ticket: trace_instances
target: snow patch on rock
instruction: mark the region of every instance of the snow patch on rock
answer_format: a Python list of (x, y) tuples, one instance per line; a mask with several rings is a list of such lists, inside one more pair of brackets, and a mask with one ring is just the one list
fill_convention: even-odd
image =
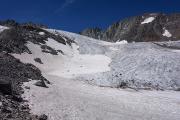
[(39, 32), (39, 35), (45, 35), (45, 33), (43, 32)]
[(163, 28), (164, 30), (163, 36), (168, 37), (172, 37), (172, 35), (167, 29)]
[(2, 26), (0, 24), (0, 32), (4, 31), (5, 30), (10, 28), (3, 26)]
[(155, 17), (148, 17), (150, 18), (146, 18), (142, 23), (141, 21), (141, 24), (145, 24), (153, 22), (155, 19)]

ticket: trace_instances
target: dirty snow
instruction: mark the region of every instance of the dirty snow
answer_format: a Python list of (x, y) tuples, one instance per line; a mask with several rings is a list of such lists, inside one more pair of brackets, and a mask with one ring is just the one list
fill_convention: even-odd
[(155, 17), (148, 17), (150, 18), (146, 18), (142, 23), (141, 21), (141, 24), (145, 24), (153, 22), (155, 19)]
[(163, 36), (168, 37), (172, 37), (172, 35), (168, 30), (164, 28), (164, 31)]

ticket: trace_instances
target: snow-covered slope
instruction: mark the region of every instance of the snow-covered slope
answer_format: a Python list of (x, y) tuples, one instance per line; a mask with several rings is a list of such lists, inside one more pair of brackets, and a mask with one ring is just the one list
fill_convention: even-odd
[[(137, 92), (130, 90), (121, 90), (109, 88), (100, 88), (99, 86), (122, 87), (128, 87), (136, 89), (146, 88), (155, 89), (171, 89), (175, 90), (180, 87), (180, 76), (179, 78), (180, 70), (180, 54), (179, 50), (170, 49), (159, 46), (153, 43), (138, 43), (124, 44), (104, 42), (76, 34), (58, 30), (48, 30), (49, 32), (63, 36), (73, 39), (75, 42), (70, 46), (59, 43), (50, 37), (44, 44), (54, 49), (62, 51), (63, 54), (54, 55), (42, 52), (40, 45), (29, 42), (28, 41), (27, 46), (32, 53), (33, 54), (22, 53), (24, 54), (12, 54), (17, 58), (26, 63), (31, 63), (38, 67), (42, 72), (42, 73), (51, 83), (48, 89), (36, 87), (33, 81), (24, 84), (24, 86), (29, 86), (31, 90), (25, 90), (24, 98), (27, 99), (31, 109), (34, 114), (47, 114), (51, 120), (85, 120), (83, 119), (92, 120), (97, 119), (110, 120), (108, 119), (116, 120), (123, 119), (121, 120), (143, 119), (152, 120), (150, 119), (159, 120), (177, 120), (180, 116), (180, 109), (179, 104), (180, 96), (178, 92), (172, 91), (153, 91), (149, 92), (145, 91)], [(43, 64), (40, 64), (34, 61), (34, 58), (40, 58)], [(94, 84), (98, 86), (92, 86), (86, 83)]]
[[(47, 53), (42, 52), (41, 45), (38, 45), (31, 42), (28, 43), (27, 46), (32, 53), (32, 54), (25, 53), (21, 54), (14, 54), (14, 56), (18, 58), (22, 61), (26, 63), (31, 63), (35, 65), (47, 74), (61, 77), (70, 78), (74, 78), (82, 74), (90, 74), (102, 72), (110, 71), (110, 67), (108, 66), (111, 62), (111, 59), (108, 57), (102, 54), (93, 55), (87, 54), (79, 54), (78, 47), (76, 44), (73, 44), (72, 47), (68, 45), (64, 45), (59, 43), (53, 39), (49, 38), (47, 42), (44, 44), (54, 49), (55, 50), (60, 50), (64, 53), (63, 54), (59, 53), (58, 55), (47, 54)], [(36, 58), (40, 58), (43, 63), (44, 64), (40, 64), (33, 60)]]
[[(125, 84), (129, 87), (136, 88), (143, 88), (166, 89), (174, 89), (179, 88), (180, 84), (179, 78), (180, 70), (179, 72), (180, 64), (179, 60), (180, 58), (180, 54), (170, 49), (163, 48), (158, 46), (153, 43), (138, 43), (124, 44), (124, 45), (116, 43), (112, 43), (104, 42), (96, 40), (86, 37), (75, 34), (62, 31), (58, 31), (59, 33), (69, 37), (73, 38), (75, 42), (79, 45), (80, 54), (88, 54), (95, 55), (99, 54), (104, 55), (110, 58), (111, 62), (109, 66), (111, 70), (102, 72), (98, 72), (94, 74), (85, 74), (81, 75), (78, 79), (89, 81), (88, 82), (102, 86), (118, 87), (123, 85), (121, 84)], [(96, 64), (99, 66), (101, 62)]]
[[(32, 43), (28, 43), (28, 47), (33, 54), (24, 53), (24, 55), (14, 55), (27, 63), (29, 62), (34, 64), (44, 71), (48, 71), (48, 74), (61, 77), (81, 80), (93, 84), (101, 86), (120, 87), (129, 87), (137, 89), (141, 88), (156, 89), (172, 89), (177, 90), (180, 86), (180, 76), (179, 78), (180, 70), (180, 61), (179, 63), (180, 56), (179, 52), (175, 52), (171, 49), (160, 47), (153, 43), (135, 43), (127, 44), (111, 43), (97, 40), (76, 34), (63, 31), (47, 30), (53, 33), (68, 37), (72, 39), (77, 43), (71, 46), (67, 45), (63, 45), (50, 38), (46, 41), (46, 45), (56, 50), (60, 50), (64, 53), (56, 56), (49, 54), (41, 52), (40, 46)], [(39, 64), (34, 61), (34, 59), (39, 57), (44, 64)]]

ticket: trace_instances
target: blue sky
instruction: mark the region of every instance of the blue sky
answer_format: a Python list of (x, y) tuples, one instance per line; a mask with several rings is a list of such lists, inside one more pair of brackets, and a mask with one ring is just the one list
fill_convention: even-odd
[(0, 20), (9, 19), (14, 19), (19, 22), (24, 22), (31, 21), (45, 24), (52, 28), (62, 29), (67, 31), (78, 32), (85, 28), (99, 26), (97, 27), (105, 28), (114, 22), (130, 16), (140, 15), (144, 13), (160, 12), (167, 13), (175, 13), (180, 12), (180, 0), (0, 0), (1, 7), (0, 8)]

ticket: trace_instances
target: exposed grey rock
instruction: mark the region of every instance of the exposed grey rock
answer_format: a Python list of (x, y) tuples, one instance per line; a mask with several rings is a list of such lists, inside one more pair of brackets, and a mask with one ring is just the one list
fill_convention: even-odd
[(62, 50), (58, 50), (56, 51), (64, 55), (64, 52)]
[(42, 52), (49, 53), (53, 55), (58, 55), (58, 51), (57, 51), (50, 47), (46, 45), (43, 45), (41, 46)]
[(90, 28), (86, 29), (79, 33), (86, 36), (89, 36), (96, 39), (102, 39), (103, 35), (103, 33), (102, 29), (95, 27), (97, 28)]
[(0, 120), (38, 120), (38, 117), (29, 113), (29, 111), (30, 111), (28, 106), (26, 105), (24, 105), (18, 102), (19, 101), (14, 101), (12, 97), (13, 96), (7, 96), (7, 95), (5, 96), (0, 94), (0, 101), (2, 104), (0, 106)]
[(41, 87), (48, 88), (48, 87), (44, 81), (45, 80), (41, 80), (39, 81), (38, 81), (34, 84), (37, 86)]
[(46, 80), (41, 74), (40, 70), (34, 66), (30, 64), (26, 64), (22, 63), (17, 59), (7, 53), (0, 52), (0, 102), (2, 103), (0, 107), (0, 119), (3, 118), (2, 120), (26, 120), (32, 119), (33, 120), (37, 120), (39, 119), (33, 116), (33, 115), (29, 113), (29, 109), (30, 108), (26, 107), (27, 108), (21, 107), (22, 102), (24, 101), (21, 96), (21, 95), (23, 92), (22, 87), (21, 89), (22, 82), (26, 82), (30, 80), (29, 79), (35, 80), (37, 79), (42, 80)]
[(30, 87), (26, 86), (25, 85), (25, 89), (30, 89)]
[(34, 61), (39, 63), (42, 64), (43, 64), (43, 63), (40, 58), (35, 58)]
[(18, 88), (16, 87), (18, 83), (25, 82), (29, 81), (29, 79), (36, 80), (47, 80), (41, 75), (41, 71), (37, 68), (31, 64), (26, 64), (22, 63), (17, 59), (10, 55), (6, 53), (0, 53), (0, 87), (1, 85), (0, 90), (5, 94), (14, 94), (19, 93)]
[(18, 23), (14, 20), (10, 19), (7, 20), (3, 21), (0, 21), (0, 25), (12, 27), (10, 26), (18, 26), (20, 24)]
[[(125, 19), (117, 22), (111, 25), (105, 30), (101, 30), (96, 28), (94, 29), (87, 29), (81, 32), (80, 33), (80, 34), (94, 38), (103, 40), (113, 42), (124, 40), (126, 40), (129, 42), (139, 42), (158, 41), (159, 41), (180, 40), (180, 14), (165, 14), (159, 13), (155, 13), (153, 14), (145, 14), (141, 16), (137, 16)], [(140, 24), (146, 19), (150, 17), (154, 17), (156, 19), (151, 22), (146, 24)], [(167, 29), (172, 35), (172, 37), (168, 37), (164, 36), (163, 37), (164, 29)]]
[[(54, 55), (58, 55), (58, 54), (61, 50), (57, 51), (50, 47), (44, 45), (48, 39), (49, 38), (51, 38), (62, 44), (66, 45), (67, 44), (71, 46), (71, 45), (74, 41), (68, 38), (65, 39), (59, 35), (55, 35), (43, 29), (39, 26), (35, 24), (19, 24), (12, 20), (10, 20), (5, 22), (0, 22), (0, 26), (1, 25), (9, 26), (9, 29), (5, 30), (0, 33), (0, 104), (1, 102), (0, 109), (0, 120), (39, 120), (39, 117), (30, 113), (29, 111), (29, 107), (23, 105), (24, 101), (21, 96), (23, 92), (23, 90), (21, 86), (23, 82), (27, 82), (31, 80), (39, 80), (41, 81), (36, 83), (38, 86), (47, 87), (45, 83), (50, 84), (50, 83), (47, 79), (42, 76), (41, 72), (38, 68), (31, 64), (25, 64), (11, 55), (13, 53), (20, 54), (25, 52), (31, 55), (31, 51), (26, 46), (27, 43), (31, 42), (35, 44), (42, 45), (42, 50), (49, 53), (50, 54)], [(35, 58), (35, 61), (42, 63), (41, 59)], [(44, 35), (40, 35), (39, 32), (44, 32), (45, 34)], [(45, 116), (40, 117), (40, 118), (44, 119), (47, 117)]]
[(25, 45), (26, 42), (24, 38), (23, 38), (21, 34), (19, 34), (20, 31), (19, 30), (15, 28), (11, 28), (11, 29), (4, 30), (4, 31), (0, 33), (0, 52), (5, 51), (9, 53), (21, 53), (26, 52), (30, 53), (30, 52), (26, 46)]
[(47, 115), (44, 114), (39, 116), (39, 120), (47, 120), (48, 119)]
[[(45, 30), (35, 26), (27, 25), (16, 25), (18, 26), (13, 26), (8, 29), (7, 29), (0, 33), (0, 52), (7, 51), (5, 52), (12, 53), (16, 53), (18, 54), (26, 52), (30, 54), (31, 54), (31, 51), (26, 47), (26, 43), (31, 42), (35, 44), (42, 45), (43, 52), (49, 53), (54, 55), (58, 55), (58, 51), (57, 51), (50, 47), (46, 45), (44, 45), (48, 39), (49, 38), (51, 38), (62, 44), (66, 45), (67, 44), (71, 46), (72, 43), (74, 43), (74, 41), (66, 37), (66, 39), (65, 40), (62, 36), (53, 34)], [(38, 33), (41, 32), (45, 33), (43, 36)]]
[(6, 79), (2, 77), (0, 79), (0, 92), (2, 92), (4, 94), (12, 94), (12, 90), (11, 81), (8, 77), (8, 79)]

